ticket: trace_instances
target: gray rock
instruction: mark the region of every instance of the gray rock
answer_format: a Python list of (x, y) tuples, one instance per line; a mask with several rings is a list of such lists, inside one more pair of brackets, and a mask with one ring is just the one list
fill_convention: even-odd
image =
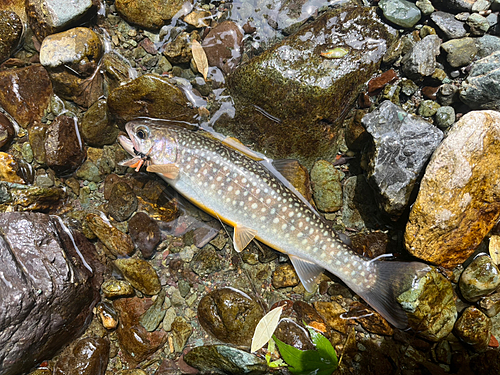
[(476, 0), (473, 4), (471, 10), (474, 12), (479, 12), (487, 10), (490, 8), (491, 2), (490, 0)]
[(431, 124), (415, 116), (407, 113), (399, 107), (389, 101), (384, 101), (379, 108), (363, 117), (362, 123), (373, 138), (373, 143), (368, 170), (368, 178), (370, 183), (377, 191), (384, 211), (395, 218), (400, 216), (408, 204), (410, 195), (417, 179), (427, 161), (443, 137), (442, 131)]
[(435, 115), (435, 122), (438, 127), (443, 130), (448, 128), (452, 126), (454, 124), (455, 120), (455, 111), (453, 107), (449, 106), (443, 106), (439, 108), (438, 109)]
[(452, 11), (456, 12), (471, 11), (472, 8), (472, 4), (475, 2), (472, 0), (433, 0), (433, 4), (436, 8), (446, 10)]
[(500, 271), (488, 255), (483, 255), (475, 258), (467, 267), (463, 272), (460, 278), (459, 283), (460, 290), (463, 296), (468, 302), (477, 302), (481, 297), (489, 294), (495, 290), (500, 286)]
[(465, 37), (467, 32), (464, 23), (456, 19), (453, 14), (448, 13), (440, 11), (438, 11), (431, 14), (430, 17), (440, 30), (445, 34), (448, 39), (452, 39)]
[(469, 75), (460, 88), (460, 99), (471, 108), (478, 109), (487, 109), (500, 110), (500, 50), (482, 59), (477, 61), (473, 65)]
[(473, 60), (477, 53), (477, 48), (475, 42), (473, 38), (466, 37), (461, 39), (454, 39), (446, 42), (441, 45), (441, 47), (447, 54), (447, 60), (449, 64), (453, 67), (458, 67), (470, 64)]
[(342, 221), (346, 227), (353, 228), (360, 230), (364, 228), (372, 228), (377, 226), (377, 222), (381, 221), (380, 212), (375, 204), (375, 196), (364, 175), (359, 175), (357, 176), (352, 176), (345, 181), (343, 189), (343, 198)]
[(427, 76), (431, 76), (434, 72), (436, 68), (436, 56), (439, 55), (439, 48), (441, 44), (441, 41), (437, 35), (429, 35), (415, 44), (411, 51), (406, 54), (401, 61), (403, 72), (411, 79), (420, 79)]
[(490, 27), (488, 20), (484, 17), (477, 13), (473, 13), (468, 17), (467, 22), (468, 26), (469, 24), (471, 34), (474, 35), (483, 35), (487, 32)]
[(377, 4), (382, 10), (385, 18), (390, 21), (399, 26), (406, 28), (411, 28), (419, 21), (421, 17), (421, 13), (418, 7), (414, 4), (405, 0), (382, 0)]
[(435, 10), (435, 9), (430, 0), (417, 0), (416, 2), (416, 6), (419, 8), (422, 13), (423, 14), (427, 16), (428, 15), (432, 14)]
[(0, 214), (0, 258), (2, 265), (2, 281), (0, 287), (2, 302), (0, 309), (0, 374), (5, 375), (16, 375), (27, 371), (42, 360), (49, 358), (64, 345), (79, 335), (86, 327), (92, 315), (92, 310), (99, 297), (99, 286), (102, 280), (102, 270), (94, 257), (95, 249), (81, 234), (70, 232), (58, 218), (39, 213), (26, 213), (12, 212)]
[(485, 35), (480, 38), (475, 39), (476, 45), (478, 50), (477, 55), (480, 59), (488, 56), (493, 53), (500, 50), (500, 38), (492, 35)]
[(452, 84), (444, 84), (440, 86), (440, 87), (437, 94), (437, 99), (439, 103), (443, 106), (448, 106), (457, 101), (458, 99), (458, 87)]

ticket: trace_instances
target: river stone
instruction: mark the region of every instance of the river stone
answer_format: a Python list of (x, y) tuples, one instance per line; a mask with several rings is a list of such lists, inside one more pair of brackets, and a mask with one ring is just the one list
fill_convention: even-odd
[[(395, 39), (395, 31), (380, 21), (374, 8), (358, 7), (327, 12), (295, 34), (272, 47), (235, 70), (228, 78), (232, 94), (236, 99), (237, 113), (234, 119), (221, 118), (214, 125), (216, 130), (234, 135), (245, 144), (253, 144), (256, 151), (263, 150), (272, 158), (297, 158), (308, 168), (317, 158), (334, 159), (338, 149), (337, 134), (348, 109), (355, 101), (363, 86), (377, 70), (384, 54)], [(344, 57), (337, 59), (326, 59), (319, 54), (333, 47), (344, 47), (349, 51)], [(273, 99), (269, 100), (269, 92), (273, 92)]]
[(88, 337), (77, 340), (67, 348), (63, 352), (58, 359), (54, 368), (53, 375), (104, 375), (106, 371), (109, 354), (110, 345), (108, 340), (100, 337)]
[(163, 288), (158, 295), (152, 306), (150, 306), (146, 312), (142, 315), (140, 319), (140, 323), (146, 330), (150, 332), (155, 331), (164, 318), (166, 310), (163, 309), (163, 305), (165, 300), (166, 294)]
[(92, 105), (85, 113), (81, 122), (81, 131), (83, 138), (88, 145), (95, 147), (101, 147), (112, 144), (116, 141), (119, 130), (118, 128), (110, 118), (107, 106), (107, 101), (105, 98), (101, 98)]
[(403, 71), (410, 79), (417, 80), (421, 79), (424, 77), (430, 76), (436, 71), (436, 56), (439, 55), (439, 48), (441, 44), (440, 38), (436, 35), (429, 35), (416, 43), (410, 51), (404, 55), (401, 61)]
[(135, 245), (141, 252), (144, 258), (149, 258), (153, 256), (155, 248), (159, 243), (161, 239), (161, 233), (157, 222), (144, 212), (137, 212), (128, 222), (129, 233)]
[(177, 316), (174, 320), (171, 326), (174, 349), (176, 353), (181, 353), (183, 350), (187, 341), (191, 335), (193, 331), (192, 327), (183, 317)]
[(11, 155), (4, 152), (0, 152), (0, 180), (5, 181), (10, 183), (21, 184), (25, 183), (23, 179), (17, 174), (18, 168), (18, 164), (15, 159)]
[(108, 203), (108, 214), (117, 221), (120, 222), (127, 220), (137, 209), (138, 205), (138, 201), (136, 196), (134, 192), (130, 186), (126, 182), (120, 181), (113, 185), (110, 197)]
[(9, 58), (12, 53), (19, 43), (22, 35), (23, 30), (23, 26), (20, 18), (15, 12), (11, 11), (0, 10), (0, 63)]
[(287, 318), (284, 318), (280, 320), (278, 325), (274, 333), (279, 340), (300, 350), (313, 350), (314, 346), (310, 339), (307, 331), (301, 326), (292, 320)]
[(415, 4), (420, 10), (422, 13), (423, 14), (427, 16), (431, 14), (435, 11), (435, 9), (430, 0), (417, 0)]
[(478, 51), (477, 55), (480, 59), (488, 56), (495, 52), (500, 50), (500, 37), (495, 36), (491, 35), (485, 35), (480, 38), (475, 39), (476, 44)]
[(455, 303), (452, 284), (433, 267), (426, 274), (418, 276), (417, 280), (413, 282), (412, 288), (406, 291), (397, 297), (398, 301), (407, 314), (409, 326), (414, 329), (420, 337), (434, 342), (438, 342), (444, 338), (452, 331), (457, 315), (457, 311)]
[(255, 300), (243, 292), (232, 288), (222, 288), (213, 291), (204, 296), (200, 301), (198, 308), (198, 318), (201, 325), (205, 330), (221, 341), (238, 345), (250, 346), (256, 325), (264, 315), (264, 310)]
[(233, 375), (240, 374), (247, 374), (258, 375), (268, 373), (268, 367), (265, 360), (260, 358), (255, 355), (236, 348), (224, 345), (210, 345), (208, 346), (199, 346), (194, 348), (183, 357), (185, 362), (189, 365), (197, 369), (202, 373), (207, 374), (229, 374)]
[(343, 189), (343, 198), (342, 221), (346, 227), (353, 228), (360, 230), (364, 228), (371, 228), (376, 227), (381, 218), (379, 210), (375, 203), (375, 198), (373, 190), (368, 183), (364, 175), (360, 175), (350, 177), (345, 181)]
[(45, 135), (45, 148), (46, 162), (48, 166), (58, 173), (68, 173), (77, 169), (81, 164), (85, 158), (86, 154), (84, 146), (82, 143), (76, 118), (72, 118), (62, 115), (57, 117), (47, 128)]
[(448, 41), (442, 44), (441, 47), (447, 54), (447, 60), (449, 64), (453, 67), (458, 67), (470, 64), (472, 62), (478, 51), (474, 38), (470, 38), (466, 38), (456, 39)]
[(476, 351), (483, 351), (487, 348), (490, 341), (492, 328), (492, 320), (474, 306), (470, 306), (465, 309), (460, 317), (456, 321), (454, 329), (455, 334), (465, 343), (471, 346)]
[(159, 293), (161, 289), (160, 281), (156, 272), (152, 266), (146, 260), (135, 258), (123, 258), (114, 260), (114, 265), (118, 268), (125, 278), (134, 288), (147, 295), (154, 295)]
[(438, 107), (436, 114), (435, 115), (435, 122), (438, 127), (443, 130), (449, 128), (454, 124), (456, 115), (455, 116), (455, 111), (453, 107), (449, 106)]
[(500, 271), (488, 255), (483, 255), (475, 258), (462, 273), (460, 278), (459, 285), (462, 295), (468, 302), (477, 302), (482, 296), (486, 296), (495, 290), (500, 286)]
[(406, 28), (412, 28), (420, 19), (421, 13), (418, 7), (414, 4), (408, 1), (404, 0), (382, 0), (377, 4), (382, 10), (385, 18), (390, 21), (399, 26)]
[(464, 23), (456, 19), (453, 14), (448, 13), (440, 11), (438, 11), (431, 14), (430, 17), (437, 26), (445, 35), (447, 39), (451, 39), (462, 38), (466, 36), (467, 31), (466, 31)]
[(377, 110), (363, 117), (362, 123), (373, 138), (368, 169), (368, 180), (378, 193), (382, 207), (391, 217), (396, 218), (402, 214), (409, 202), (410, 195), (418, 178), (429, 158), (440, 142), (443, 136), (442, 132), (431, 124), (413, 115), (408, 114), (396, 105), (389, 101), (384, 101)]
[(113, 226), (106, 219), (106, 221), (98, 215), (94, 214), (88, 214), (86, 217), (86, 222), (91, 230), (101, 241), (111, 253), (114, 256), (126, 256), (132, 254), (134, 250), (134, 246), (130, 237)]
[(6, 70), (0, 72), (0, 87), (3, 87), (0, 91), (0, 106), (8, 112), (21, 127), (26, 128), (36, 121), (40, 121), (45, 111), (49, 105), (52, 92), (52, 84), (46, 70), (40, 64), (36, 64), (23, 68)]
[(63, 189), (59, 188), (44, 188), (32, 185), (31, 186), (27, 185), (13, 184), (5, 181), (0, 181), (0, 212), (13, 211), (41, 211), (43, 212), (52, 211), (58, 208), (61, 204), (66, 195)]
[(440, 106), (436, 101), (432, 100), (423, 100), (420, 104), (417, 111), (417, 114), (423, 117), (430, 117), (436, 114), (437, 110), (441, 107)]
[(188, 1), (186, 5), (184, 0), (115, 0), (115, 6), (117, 11), (123, 19), (129, 22), (148, 29), (159, 29), (174, 18), (177, 19), (187, 14), (191, 9), (192, 0)]
[(334, 212), (339, 210), (342, 206), (342, 186), (340, 182), (343, 177), (343, 173), (335, 168), (332, 164), (324, 160), (318, 160), (314, 165), (311, 171), (311, 184), (312, 182), (314, 200), (318, 209), (324, 212)]
[(467, 24), (470, 28), (470, 33), (473, 35), (483, 35), (487, 32), (490, 27), (488, 20), (484, 17), (477, 13), (472, 13), (468, 18), (466, 22)]
[(410, 253), (429, 262), (447, 267), (452, 267), (462, 262), (468, 258), (495, 224), (500, 215), (500, 203), (497, 197), (500, 192), (496, 173), (491, 172), (500, 169), (500, 113), (492, 111), (472, 111), (463, 116), (452, 128), (445, 139), (437, 149), (431, 159), (421, 182), (419, 193), (411, 211), (405, 234), (405, 246)]
[(0, 149), (7, 145), (9, 145), (12, 140), (13, 139), (15, 134), (15, 130), (9, 118), (2, 113), (0, 111)]
[(102, 294), (107, 298), (126, 297), (130, 296), (134, 294), (134, 290), (129, 282), (123, 280), (109, 279), (104, 282), (101, 286)]
[(212, 245), (208, 244), (198, 251), (190, 263), (190, 267), (197, 275), (202, 276), (207, 276), (222, 269), (221, 260), (215, 249)]
[(138, 117), (149, 117), (179, 121), (193, 122), (198, 114), (197, 110), (191, 108), (191, 104), (186, 98), (182, 90), (172, 84), (168, 79), (152, 74), (146, 74), (133, 80), (126, 84), (120, 86), (111, 92), (108, 98), (108, 107), (110, 111), (116, 118), (121, 125)]
[(469, 75), (460, 88), (460, 99), (471, 108), (476, 109), (489, 109), (500, 110), (500, 51), (498, 51), (480, 60), (476, 61), (473, 65)]
[(80, 21), (92, 8), (93, 3), (92, 0), (71, 0), (71, 6), (64, 0), (26, 0), (26, 11), (30, 26), (38, 40), (41, 41), (47, 36), (64, 30)]
[(53, 356), (57, 351), (84, 331), (92, 316), (92, 309), (100, 298), (99, 286), (102, 281), (102, 267), (96, 258), (94, 246), (79, 233), (71, 231), (56, 217), (38, 213), (11, 212), (0, 214), (0, 255), (2, 266), (2, 281), (0, 285), (2, 300), (0, 311), (0, 374), (5, 375), (16, 375), (25, 372), (42, 361)]
[(458, 87), (452, 84), (444, 84), (442, 85), (441, 85), (437, 93), (437, 99), (439, 103), (443, 106), (449, 106), (459, 100), (458, 95), (458, 91), (459, 91)]
[(478, 305), (481, 309), (487, 316), (491, 318), (495, 316), (499, 313), (500, 313), (500, 292), (496, 292), (488, 296), (484, 297), (479, 300)]
[(456, 12), (471, 11), (472, 7), (472, 6), (476, 0), (434, 0), (432, 1), (434, 6), (439, 9), (452, 11), (456, 13)]
[(294, 269), (292, 265), (288, 263), (280, 265), (273, 271), (272, 277), (272, 281), (273, 287), (277, 289), (287, 287), (292, 287), (298, 285), (300, 281), (297, 274)]

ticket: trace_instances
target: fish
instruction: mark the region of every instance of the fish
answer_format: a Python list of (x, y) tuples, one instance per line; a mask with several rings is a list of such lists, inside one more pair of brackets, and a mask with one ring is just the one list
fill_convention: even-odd
[(402, 329), (408, 327), (408, 317), (397, 300), (398, 295), (411, 288), (415, 281), (431, 269), (428, 265), (418, 262), (386, 261), (362, 257), (345, 244), (305, 198), (272, 167), (270, 160), (233, 139), (225, 138), (216, 132), (194, 131), (165, 120), (139, 119), (127, 123), (125, 127), (128, 137), (120, 134), (119, 141), (132, 158), (122, 164), (136, 168), (146, 167), (146, 171), (156, 173), (183, 196), (203, 210), (234, 228), (233, 243), (235, 250), (240, 252), (253, 240), (258, 240), (276, 250), (288, 255), (306, 291), (314, 291), (319, 276), (326, 270), (340, 278), (351, 289), (393, 325)]

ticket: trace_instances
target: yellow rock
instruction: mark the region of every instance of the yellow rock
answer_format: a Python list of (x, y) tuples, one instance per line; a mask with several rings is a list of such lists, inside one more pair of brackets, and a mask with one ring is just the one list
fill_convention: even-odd
[(17, 167), (16, 162), (11, 155), (0, 151), (0, 180), (9, 182), (14, 183), (25, 184), (24, 180), (16, 174)]

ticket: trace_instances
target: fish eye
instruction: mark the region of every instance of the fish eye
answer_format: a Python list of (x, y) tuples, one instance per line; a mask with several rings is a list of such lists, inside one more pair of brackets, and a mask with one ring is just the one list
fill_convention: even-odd
[(142, 140), (146, 138), (147, 136), (147, 134), (145, 130), (143, 129), (139, 129), (138, 131), (137, 129), (136, 135), (138, 138)]

